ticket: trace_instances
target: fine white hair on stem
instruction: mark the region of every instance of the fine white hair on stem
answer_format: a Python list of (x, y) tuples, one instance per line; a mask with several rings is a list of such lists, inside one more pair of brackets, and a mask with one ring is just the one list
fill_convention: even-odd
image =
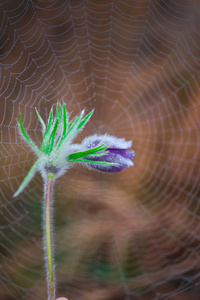
[[(54, 300), (55, 298), (55, 271), (54, 252), (55, 247), (54, 244), (54, 238), (53, 209), (53, 205), (54, 201), (53, 196), (54, 183), (55, 179), (53, 178), (51, 179), (50, 188), (49, 185), (49, 179), (47, 175), (45, 179), (45, 177), (43, 177), (44, 185), (44, 191), (43, 212), (43, 238), (44, 258), (46, 270), (46, 277), (48, 289), (48, 300)], [(51, 224), (47, 225), (46, 218), (46, 213), (49, 208), (50, 223)], [(50, 229), (50, 245), (48, 244), (47, 239), (48, 238), (46, 233), (48, 228), (49, 231)], [(49, 266), (50, 268), (49, 261), (49, 251), (51, 255), (51, 259), (52, 267), (51, 272), (49, 272)], [(49, 197), (49, 204), (46, 203), (46, 198)], [(50, 276), (54, 279), (50, 282)], [(53, 290), (53, 294), (52, 296), (52, 292)], [(48, 195), (46, 194), (49, 193)], [(54, 298), (51, 297), (53, 296)]]

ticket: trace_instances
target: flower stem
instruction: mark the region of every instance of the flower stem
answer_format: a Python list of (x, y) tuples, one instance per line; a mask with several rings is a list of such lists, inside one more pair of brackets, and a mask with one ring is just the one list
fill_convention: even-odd
[(44, 220), (45, 224), (44, 228), (45, 234), (45, 256), (46, 264), (47, 278), (48, 296), (48, 300), (55, 300), (55, 285), (54, 276), (53, 255), (52, 238), (51, 217), (51, 210), (52, 190), (52, 185), (54, 177), (54, 173), (48, 173), (47, 176), (47, 180), (45, 190), (45, 197), (44, 216)]

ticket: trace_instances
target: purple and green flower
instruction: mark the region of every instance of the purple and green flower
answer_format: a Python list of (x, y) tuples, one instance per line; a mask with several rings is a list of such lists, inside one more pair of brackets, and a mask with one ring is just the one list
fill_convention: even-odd
[(31, 146), (37, 157), (37, 159), (17, 190), (14, 195), (14, 197), (18, 196), (27, 186), (37, 171), (41, 172), (44, 182), (44, 198), (45, 202), (44, 209), (44, 228), (45, 254), (47, 274), (48, 296), (48, 300), (55, 300), (55, 287), (54, 270), (51, 221), (51, 209), (52, 187), (55, 180), (66, 172), (74, 163), (80, 163), (87, 167), (101, 171), (114, 173), (119, 172), (128, 167), (133, 165), (132, 159), (134, 155), (134, 151), (129, 149), (132, 143), (131, 141), (127, 141), (123, 138), (118, 138), (107, 134), (103, 135), (99, 135), (95, 134), (87, 137), (79, 144), (72, 143), (76, 137), (79, 132), (81, 132), (90, 119), (94, 111), (92, 111), (86, 115), (84, 110), (76, 117), (70, 120), (70, 114), (67, 112), (65, 104), (61, 105), (57, 104), (54, 116), (52, 107), (46, 125), (44, 121), (37, 110), (36, 111), (38, 117), (41, 124), (41, 128), (43, 136), (40, 147), (37, 146), (26, 133), (23, 127), (21, 113), (19, 116), (19, 124), (20, 132), (24, 140)]

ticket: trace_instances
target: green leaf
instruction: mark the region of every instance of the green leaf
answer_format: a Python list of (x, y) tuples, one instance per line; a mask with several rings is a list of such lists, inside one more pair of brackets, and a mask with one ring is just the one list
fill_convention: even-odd
[(13, 196), (16, 197), (22, 192), (31, 180), (32, 179), (34, 175), (37, 170), (38, 165), (41, 163), (42, 159), (38, 159), (40, 160), (37, 160), (33, 166), (31, 168), (21, 184), (18, 189), (14, 194)]
[(43, 138), (41, 149), (42, 152), (46, 153), (48, 150), (48, 146), (49, 146), (47, 141), (46, 141), (48, 137), (48, 135), (52, 125), (53, 115), (53, 108), (51, 108), (51, 110), (49, 114), (48, 122), (46, 130), (44, 133)]
[(111, 166), (118, 165), (118, 163), (107, 162), (101, 161), (95, 161), (84, 159), (75, 159), (77, 160), (73, 160), (76, 161), (84, 162), (91, 163), (101, 165)]
[(35, 108), (37, 115), (42, 126), (44, 133), (46, 131), (46, 127), (45, 123), (39, 113), (36, 108)]
[(73, 124), (70, 129), (70, 132), (80, 120), (81, 118), (81, 114), (76, 118), (74, 118), (74, 120)]
[(62, 108), (60, 104), (57, 104), (56, 108), (55, 119), (58, 119), (59, 120), (59, 124), (62, 116)]
[(67, 123), (67, 118), (66, 107), (63, 103), (63, 135), (64, 137), (66, 133)]
[(75, 126), (76, 125), (79, 123), (79, 120), (80, 122), (84, 114), (84, 109), (77, 118), (76, 116), (69, 124), (69, 129), (67, 133), (67, 135), (69, 131), (70, 132)]
[(40, 151), (37, 147), (28, 136), (25, 131), (23, 127), (21, 116), (21, 112), (19, 115), (19, 124), (21, 132), (24, 137), (29, 144), (36, 150), (40, 153)]
[(48, 152), (51, 152), (53, 148), (55, 137), (59, 122), (58, 118), (57, 120), (56, 118), (52, 129), (52, 130), (49, 140), (49, 147)]
[(79, 129), (87, 123), (92, 115), (94, 111), (93, 109), (92, 111), (85, 116), (83, 120), (79, 123), (78, 128)]
[[(91, 155), (96, 154), (101, 151), (103, 151), (108, 147), (103, 145), (105, 144), (102, 144), (102, 145), (89, 149), (88, 149), (84, 151), (76, 152), (69, 155), (68, 158), (70, 160), (75, 160), (79, 158), (84, 157)], [(104, 155), (106, 152), (105, 150)], [(102, 154), (104, 153), (99, 153)]]
[(63, 105), (59, 104), (59, 108), (60, 112), (59, 112), (62, 117), (62, 106)]
[(75, 122), (76, 118), (74, 118), (74, 120), (73, 118), (71, 122), (70, 122), (68, 126), (68, 130), (72, 128), (70, 127), (72, 127), (74, 122)]
[(69, 128), (63, 139), (63, 140), (67, 138), (70, 133), (75, 127), (80, 120), (81, 118), (81, 114), (76, 118), (75, 118), (70, 122), (69, 127)]
[(53, 118), (53, 108), (51, 108), (51, 112), (50, 110), (48, 121), (47, 128), (45, 135), (46, 133), (47, 135), (51, 127)]
[(66, 107), (63, 103), (63, 106), (61, 108), (61, 120), (60, 120), (62, 123), (62, 129), (63, 129), (62, 133), (59, 137), (57, 141), (57, 149), (55, 150), (58, 150), (61, 145), (63, 140), (64, 140), (66, 136), (67, 124), (67, 116)]

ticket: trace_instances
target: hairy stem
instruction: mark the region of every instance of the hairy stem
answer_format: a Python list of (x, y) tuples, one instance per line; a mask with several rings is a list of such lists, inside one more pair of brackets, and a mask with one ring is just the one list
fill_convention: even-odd
[(47, 180), (45, 188), (45, 194), (44, 215), (44, 219), (45, 247), (45, 256), (46, 264), (47, 280), (48, 296), (48, 300), (55, 300), (55, 285), (54, 272), (53, 251), (52, 235), (51, 212), (52, 191), (52, 186), (54, 177), (54, 173), (48, 173), (47, 176)]

